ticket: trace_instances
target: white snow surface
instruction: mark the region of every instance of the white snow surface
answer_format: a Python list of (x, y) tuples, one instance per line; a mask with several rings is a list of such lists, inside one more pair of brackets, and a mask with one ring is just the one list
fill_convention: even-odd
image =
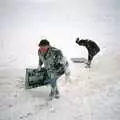
[[(0, 120), (120, 120), (120, 58), (120, 39), (120, 8), (119, 6), (120, 2), (117, 0), (83, 0), (68, 0), (70, 1), (64, 0), (65, 1), (59, 0), (25, 0), (27, 1), (21, 0), (1, 0), (0, 3)], [(45, 86), (32, 89), (28, 90), (25, 89), (25, 69), (29, 67), (29, 68), (33, 68), (37, 67), (38, 63), (38, 58), (37, 54), (38, 44), (41, 38), (45, 38), (44, 37), (50, 40), (51, 45), (60, 48), (65, 56), (66, 56), (70, 63), (71, 77), (71, 81), (66, 81), (64, 74), (58, 81), (58, 85), (60, 92), (60, 99), (54, 99), (51, 101), (48, 100), (48, 96), (50, 91), (50, 86)], [(97, 42), (101, 49), (100, 53), (96, 55), (93, 61), (92, 65), (90, 69), (85, 69), (85, 64), (73, 63), (70, 60), (71, 57), (87, 57), (87, 50), (83, 47), (79, 47), (75, 42), (76, 37), (84, 38), (88, 38), (92, 39)]]
[(25, 75), (25, 70), (15, 69), (10, 70), (6, 69), (0, 71), (0, 120), (67, 120), (65, 119), (74, 120), (119, 120), (120, 116), (119, 114), (120, 110), (120, 103), (119, 99), (120, 95), (120, 73), (119, 69), (120, 69), (119, 63), (120, 57), (112, 56), (107, 56), (105, 57), (101, 57), (95, 60), (93, 65), (91, 69), (84, 68), (84, 64), (71, 64), (72, 73), (71, 76), (71, 81), (65, 81), (64, 76), (61, 77), (58, 81), (58, 87), (60, 88), (60, 92), (61, 96), (60, 99), (53, 99), (52, 101), (48, 101), (48, 95), (50, 91), (50, 86), (45, 86), (28, 90), (24, 89)]

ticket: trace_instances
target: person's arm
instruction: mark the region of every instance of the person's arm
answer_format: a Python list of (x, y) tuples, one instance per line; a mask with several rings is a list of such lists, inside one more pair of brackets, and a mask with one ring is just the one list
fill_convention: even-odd
[(59, 64), (63, 64), (63, 55), (61, 51), (60, 50), (56, 50), (54, 54), (54, 67), (57, 68), (59, 67)]
[(64, 71), (65, 69), (65, 63), (66, 65), (64, 58), (64, 57), (61, 50), (56, 50), (58, 51), (55, 51), (54, 63), (54, 67), (57, 73), (62, 74), (66, 71)]
[(56, 72), (59, 73), (57, 74), (61, 76), (61, 75), (65, 74), (65, 79), (66, 81), (70, 81), (70, 76), (71, 72), (69, 68), (69, 63), (65, 57), (63, 55), (61, 51), (59, 51), (57, 52), (56, 61), (56, 66), (55, 64)]

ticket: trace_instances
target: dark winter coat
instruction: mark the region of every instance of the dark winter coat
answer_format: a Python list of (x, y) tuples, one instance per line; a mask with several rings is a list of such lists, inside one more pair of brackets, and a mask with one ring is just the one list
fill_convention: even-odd
[(100, 50), (99, 46), (93, 41), (91, 40), (86, 39), (82, 39), (78, 41), (77, 39), (76, 43), (79, 45), (84, 46), (87, 48), (89, 54), (93, 56), (99, 52)]

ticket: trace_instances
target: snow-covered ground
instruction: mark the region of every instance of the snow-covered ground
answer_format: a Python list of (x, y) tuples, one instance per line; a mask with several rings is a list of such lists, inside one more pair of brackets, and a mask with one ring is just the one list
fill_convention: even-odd
[[(81, 1), (83, 0), (69, 0), (69, 2), (66, 0), (62, 1), (48, 0), (25, 0), (27, 1), (21, 0), (1, 0), (0, 3), (0, 73), (0, 120), (68, 120), (120, 120), (120, 100), (120, 63), (119, 65), (120, 58), (120, 52), (119, 54), (120, 46), (120, 42), (118, 38), (120, 38), (120, 10), (119, 6), (120, 2), (117, 0), (90, 0), (92, 1), (87, 0)], [(70, 63), (71, 75), (71, 81), (65, 81), (64, 75), (58, 80), (58, 84), (60, 91), (61, 96), (60, 99), (55, 99), (51, 101), (48, 101), (48, 95), (50, 91), (50, 87), (48, 86), (41, 87), (28, 90), (24, 89), (25, 77), (25, 67), (37, 67), (38, 61), (37, 51), (38, 47), (37, 45), (40, 40), (44, 35), (49, 41), (50, 39), (51, 44), (61, 49), (68, 59)], [(84, 47), (80, 47), (75, 44), (75, 38), (79, 36), (83, 38), (89, 38), (95, 40), (99, 44), (101, 51), (94, 59), (91, 69), (84, 68), (85, 65), (77, 63), (75, 64), (70, 61), (70, 57), (87, 57), (87, 51)]]
[(85, 69), (83, 64), (72, 64), (71, 62), (72, 73), (71, 77), (71, 81), (65, 81), (63, 76), (59, 79), (58, 84), (61, 93), (61, 97), (59, 100), (55, 99), (52, 101), (47, 101), (50, 90), (49, 86), (46, 86), (29, 90), (24, 90), (24, 82), (25, 70), (12, 69), (2, 70), (0, 72), (0, 120), (56, 120), (67, 120), (65, 119), (74, 120), (120, 120), (120, 100), (119, 102), (120, 96), (120, 70), (119, 72), (120, 66), (119, 64), (120, 58), (114, 55), (112, 57), (110, 56), (101, 57), (95, 60), (93, 65), (91, 69)]

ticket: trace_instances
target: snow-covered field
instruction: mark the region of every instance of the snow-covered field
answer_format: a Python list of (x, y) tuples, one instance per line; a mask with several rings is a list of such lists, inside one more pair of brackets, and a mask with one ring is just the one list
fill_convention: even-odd
[(63, 76), (59, 79), (58, 84), (61, 93), (61, 97), (59, 100), (55, 99), (52, 101), (48, 101), (48, 95), (50, 91), (50, 87), (46, 86), (29, 90), (24, 90), (24, 82), (25, 70), (14, 69), (10, 70), (10, 69), (0, 70), (0, 120), (67, 120), (65, 119), (74, 120), (120, 120), (120, 100), (119, 102), (120, 96), (120, 70), (119, 72), (120, 66), (119, 64), (120, 58), (113, 54), (112, 58), (111, 56), (101, 57), (95, 61), (91, 69), (89, 70), (84, 68), (84, 64), (72, 64), (71, 62), (72, 73), (71, 77), (71, 81), (65, 81)]
[[(119, 17), (120, 11), (119, 5), (120, 3), (118, 0), (90, 0), (92, 1), (86, 0), (84, 2), (81, 0), (69, 0), (69, 4), (67, 0), (63, 1), (47, 0), (36, 0), (32, 1), (14, 0), (9, 1), (7, 0), (1, 0), (0, 3), (0, 73), (0, 120), (69, 120), (120, 120), (120, 63), (120, 52), (119, 54), (120, 46), (120, 42), (118, 38), (120, 38), (120, 15)], [(68, 59), (70, 63), (71, 75), (71, 81), (65, 81), (65, 77), (63, 76), (58, 80), (58, 84), (60, 91), (61, 96), (60, 99), (55, 99), (51, 101), (48, 101), (48, 95), (50, 91), (50, 87), (48, 86), (41, 87), (28, 90), (24, 89), (25, 77), (25, 67), (37, 67), (38, 61), (37, 51), (38, 47), (37, 45), (41, 38), (44, 36), (50, 40), (51, 44), (61, 49)], [(75, 38), (79, 36), (85, 38), (90, 38), (94, 40), (99, 44), (101, 51), (94, 59), (91, 69), (84, 68), (85, 65), (77, 63), (75, 64), (70, 61), (70, 57), (87, 57), (87, 51), (84, 47), (80, 47), (75, 44)]]

